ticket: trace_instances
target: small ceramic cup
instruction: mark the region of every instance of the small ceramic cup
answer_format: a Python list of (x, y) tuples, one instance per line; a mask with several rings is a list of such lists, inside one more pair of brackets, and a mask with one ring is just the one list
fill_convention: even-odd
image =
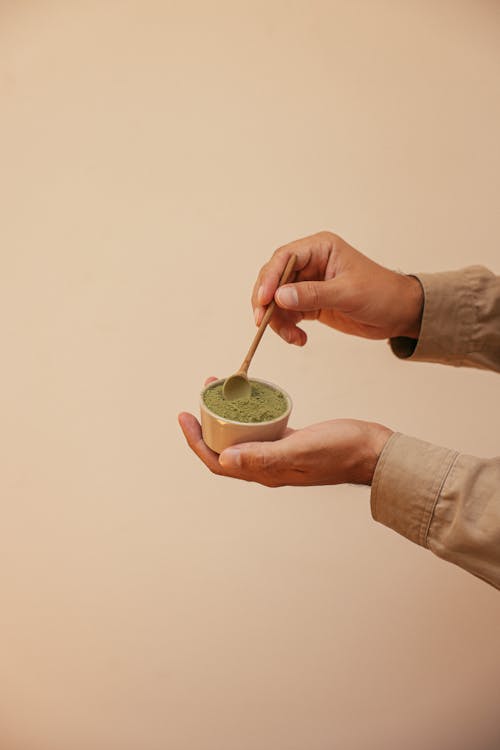
[(267, 385), (283, 393), (287, 401), (286, 412), (271, 421), (246, 423), (230, 420), (220, 416), (209, 410), (203, 399), (204, 392), (210, 388), (223, 383), (225, 379), (219, 379), (208, 384), (202, 391), (200, 397), (200, 408), (202, 433), (204, 441), (214, 452), (221, 453), (225, 448), (239, 443), (259, 441), (272, 441), (282, 437), (286, 429), (292, 408), (292, 402), (290, 396), (281, 388), (274, 384), (264, 380), (252, 377), (251, 380)]

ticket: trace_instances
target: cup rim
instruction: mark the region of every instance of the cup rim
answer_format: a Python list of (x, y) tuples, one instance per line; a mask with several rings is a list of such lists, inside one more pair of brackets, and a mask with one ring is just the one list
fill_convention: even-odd
[(255, 422), (243, 422), (229, 419), (221, 416), (210, 410), (204, 401), (203, 396), (204, 392), (210, 388), (225, 382), (226, 378), (220, 378), (210, 383), (203, 387), (200, 393), (200, 406), (205, 412), (219, 421), (224, 423), (253, 428), (257, 428), (260, 426), (276, 423), (289, 417), (292, 410), (293, 404), (292, 400), (288, 393), (282, 388), (276, 384), (258, 377), (251, 376), (251, 380), (267, 385), (274, 389), (279, 391), (285, 395), (288, 403), (287, 409), (279, 416), (271, 420)]

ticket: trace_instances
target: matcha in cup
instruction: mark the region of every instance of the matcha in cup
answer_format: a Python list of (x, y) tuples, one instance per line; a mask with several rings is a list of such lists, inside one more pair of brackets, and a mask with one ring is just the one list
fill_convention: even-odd
[(282, 437), (286, 429), (292, 405), (289, 395), (275, 384), (259, 379), (251, 378), (251, 392), (248, 398), (231, 400), (224, 398), (223, 391), (224, 379), (212, 382), (202, 390), (200, 404), (202, 431), (204, 442), (218, 454), (231, 445), (246, 442), (275, 440)]

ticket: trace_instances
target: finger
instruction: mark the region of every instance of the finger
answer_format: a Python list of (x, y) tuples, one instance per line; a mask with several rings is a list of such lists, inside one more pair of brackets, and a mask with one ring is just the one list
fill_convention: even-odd
[(307, 342), (307, 335), (304, 330), (297, 326), (288, 325), (283, 327), (279, 329), (279, 335), (286, 343), (295, 345), (300, 347), (304, 346)]
[(217, 454), (208, 447), (203, 440), (202, 436), (201, 427), (198, 421), (193, 415), (186, 412), (183, 412), (178, 415), (178, 420), (187, 442), (189, 446), (193, 451), (213, 473), (220, 474), (220, 466)]
[(206, 386), (212, 382), (214, 382), (218, 380), (219, 379), (213, 376), (209, 376), (204, 382), (204, 386)]
[(287, 343), (291, 343), (302, 347), (307, 341), (307, 334), (297, 325), (303, 318), (303, 314), (298, 311), (286, 311), (276, 307), (269, 324), (272, 329), (276, 333)]
[(284, 285), (277, 290), (275, 295), (276, 303), (281, 309), (292, 310), (310, 311), (322, 309), (333, 309), (339, 297), (339, 291), (340, 281), (336, 278), (328, 281), (307, 281)]
[(258, 325), (262, 317), (264, 309), (272, 300), (282, 274), (292, 254), (296, 255), (295, 271), (293, 275), (294, 279), (310, 262), (315, 244), (315, 236), (309, 236), (289, 243), (277, 249), (271, 258), (260, 270), (252, 291), (252, 304)]
[(288, 244), (276, 250), (270, 260), (261, 268), (253, 288), (252, 297), (252, 305), (255, 311), (259, 307), (264, 309), (272, 300), (282, 274), (291, 255), (295, 253), (297, 257), (295, 265), (294, 278), (297, 274), (309, 261), (311, 253), (300, 246), (301, 240)]
[(333, 245), (335, 236), (328, 232), (321, 232), (292, 242), (277, 249), (269, 261), (261, 268), (253, 288), (252, 297), (252, 304), (258, 326), (263, 314), (262, 309), (272, 300), (278, 286), (279, 280), (288, 260), (293, 253), (297, 256), (295, 267), (294, 279), (323, 278), (329, 260), (332, 256)]
[(282, 446), (284, 439), (276, 441), (268, 442), (259, 442), (239, 444), (226, 449), (219, 455), (219, 463), (224, 473), (236, 478), (259, 483), (268, 486), (279, 486), (282, 482), (283, 474), (286, 467), (286, 461)]

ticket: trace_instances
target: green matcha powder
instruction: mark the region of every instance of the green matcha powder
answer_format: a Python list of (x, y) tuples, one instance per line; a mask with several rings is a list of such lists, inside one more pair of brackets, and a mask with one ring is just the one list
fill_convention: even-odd
[(283, 393), (267, 385), (251, 380), (251, 394), (249, 398), (228, 400), (223, 397), (223, 383), (211, 387), (206, 390), (203, 397), (205, 403), (209, 410), (222, 417), (234, 421), (248, 423), (270, 421), (280, 416), (287, 410), (287, 399)]

